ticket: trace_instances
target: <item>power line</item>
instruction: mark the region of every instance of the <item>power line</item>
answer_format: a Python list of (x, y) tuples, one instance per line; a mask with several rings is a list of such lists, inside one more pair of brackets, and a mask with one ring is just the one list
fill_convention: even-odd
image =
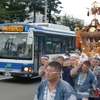
[[(60, 10), (66, 14), (64, 15), (70, 15), (74, 17), (82, 20), (85, 20), (80, 17), (82, 16), (77, 16), (77, 15), (73, 13), (73, 16), (72, 14), (67, 12), (63, 10)], [(87, 23), (90, 23), (90, 21), (85, 19), (86, 24)]]

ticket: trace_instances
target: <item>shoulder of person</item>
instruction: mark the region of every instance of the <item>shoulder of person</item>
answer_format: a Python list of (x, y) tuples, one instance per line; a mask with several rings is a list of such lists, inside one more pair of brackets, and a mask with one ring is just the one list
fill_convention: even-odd
[(67, 70), (71, 70), (72, 68), (69, 66), (65, 66), (67, 67), (63, 67), (63, 69)]
[(96, 71), (100, 72), (100, 66), (97, 66), (93, 69)]
[(44, 84), (44, 86), (48, 84), (46, 83), (48, 83), (46, 79), (42, 80), (39, 84), (39, 86), (43, 86)]
[[(63, 86), (62, 90), (64, 94), (65, 93), (67, 95), (71, 94), (75, 94), (75, 92), (72, 86), (67, 82), (62, 80), (62, 83), (61, 83)], [(70, 94), (67, 94), (68, 93)]]
[(96, 75), (94, 73), (94, 71), (93, 73), (90, 69), (88, 72), (88, 76), (93, 80), (96, 79)]
[[(69, 83), (63, 80), (60, 80), (61, 87), (62, 85), (65, 89), (65, 87), (68, 88), (72, 87), (71, 86)], [(67, 87), (67, 86), (68, 86), (69, 87)]]

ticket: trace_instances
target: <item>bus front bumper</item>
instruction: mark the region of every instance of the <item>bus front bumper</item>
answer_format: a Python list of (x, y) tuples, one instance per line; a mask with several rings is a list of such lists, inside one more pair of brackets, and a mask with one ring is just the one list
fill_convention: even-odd
[(31, 72), (20, 72), (8, 71), (0, 71), (0, 75), (7, 77), (17, 77), (21, 78), (19, 77), (26, 78), (32, 78), (38, 76), (38, 74), (34, 72), (33, 73)]

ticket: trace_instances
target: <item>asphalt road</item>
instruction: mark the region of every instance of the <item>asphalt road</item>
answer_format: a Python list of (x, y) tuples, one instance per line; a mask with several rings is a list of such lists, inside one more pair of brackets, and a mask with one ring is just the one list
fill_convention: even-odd
[(39, 79), (25, 80), (19, 79), (7, 78), (0, 76), (0, 100), (33, 100), (35, 93), (37, 87), (41, 80), (38, 78)]

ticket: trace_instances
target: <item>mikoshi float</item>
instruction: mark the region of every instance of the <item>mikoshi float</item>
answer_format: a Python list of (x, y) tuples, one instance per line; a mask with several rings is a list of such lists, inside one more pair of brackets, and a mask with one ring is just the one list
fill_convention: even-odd
[(75, 31), (76, 35), (76, 48), (80, 48), (82, 51), (84, 53), (90, 58), (94, 56), (95, 55), (99, 55), (100, 57), (100, 25), (99, 20), (95, 17), (99, 15), (100, 15), (100, 8), (97, 2), (95, 2), (97, 1), (93, 2), (93, 6), (90, 10), (89, 9), (87, 14), (89, 17), (90, 11), (93, 16), (94, 14), (94, 17), (90, 24), (85, 26), (81, 29), (78, 29), (80, 28), (76, 25)]

